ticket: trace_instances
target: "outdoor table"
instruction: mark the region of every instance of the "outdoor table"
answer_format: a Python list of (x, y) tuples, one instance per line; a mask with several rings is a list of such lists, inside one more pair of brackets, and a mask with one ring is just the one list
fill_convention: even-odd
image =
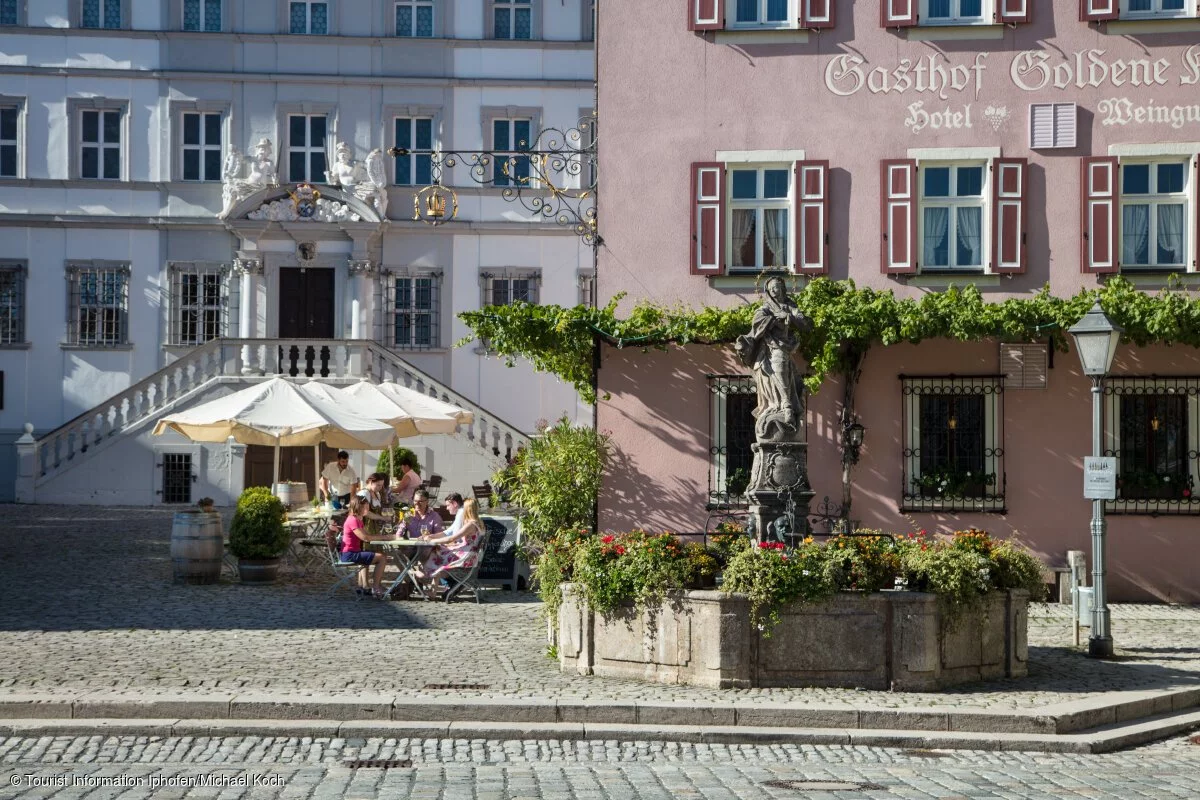
[[(332, 521), (343, 519), (348, 512), (344, 509), (337, 510), (318, 508), (288, 512), (285, 523), (293, 530), (293, 537), (285, 554), (298, 567), (301, 574), (307, 574), (308, 568), (317, 562), (325, 560), (324, 555), (326, 546), (325, 531)], [(322, 557), (318, 559), (301, 551), (302, 547), (319, 549)]]
[(434, 546), (428, 542), (415, 539), (398, 538), (387, 540), (377, 540), (365, 543), (366, 548), (383, 552), (389, 556), (401, 572), (384, 591), (385, 598), (401, 586), (406, 579), (410, 580), (416, 590), (424, 597), (424, 592), (416, 577), (410, 573), (414, 567), (420, 565)]

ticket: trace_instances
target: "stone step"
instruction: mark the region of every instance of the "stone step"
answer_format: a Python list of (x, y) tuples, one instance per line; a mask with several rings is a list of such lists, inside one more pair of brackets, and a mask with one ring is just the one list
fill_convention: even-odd
[(1159, 715), (1132, 723), (1116, 724), (1074, 734), (1001, 733), (951, 731), (680, 725), (644, 725), (613, 723), (542, 723), (487, 721), (420, 721), (235, 719), (13, 719), (0, 722), (0, 736), (22, 738), (64, 736), (147, 736), (170, 737), (292, 736), (346, 738), (626, 741), (669, 741), (730, 744), (795, 744), (885, 747), (930, 751), (949, 749), (1075, 753), (1099, 753), (1115, 751), (1200, 728), (1200, 710)]

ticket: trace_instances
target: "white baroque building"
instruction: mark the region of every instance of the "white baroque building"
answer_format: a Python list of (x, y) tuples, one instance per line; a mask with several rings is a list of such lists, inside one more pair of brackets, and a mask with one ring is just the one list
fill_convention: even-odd
[[(591, 300), (593, 253), (570, 228), (536, 219), (493, 186), (479, 187), (461, 167), (443, 177), (458, 192), (459, 218), (436, 227), (412, 219), (414, 191), (431, 180), (427, 156), (387, 157), (387, 149), (507, 150), (544, 127), (573, 128), (595, 103), (591, 1), (576, 0), (0, 0), (0, 377), (0, 500), (149, 504), (213, 496), (220, 504), (271, 473), (260, 451), (231, 444), (205, 446), (149, 433), (157, 417), (277, 373), (333, 382), (395, 379), (472, 409), (478, 421), (457, 436), (406, 441), (455, 490), (483, 480), (543, 417), (592, 421), (572, 388), (522, 365), (511, 369), (479, 347), (453, 347), (468, 332), (456, 313), (514, 299), (570, 305)], [(284, 477), (311, 479), (312, 451), (284, 455)], [(373, 454), (359, 454), (355, 465), (372, 470)]]

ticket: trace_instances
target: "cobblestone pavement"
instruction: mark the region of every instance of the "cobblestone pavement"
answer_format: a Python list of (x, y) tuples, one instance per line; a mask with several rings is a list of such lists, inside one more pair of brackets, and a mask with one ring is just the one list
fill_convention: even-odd
[[(771, 798), (955, 800), (960, 798), (1044, 800), (1048, 798), (1195, 798), (1200, 749), (1183, 737), (1118, 754), (1088, 756), (970, 751), (902, 750), (869, 747), (712, 745), (651, 742), (606, 742), (281, 738), (176, 738), (94, 736), (0, 740), (0, 798), (258, 798), (349, 798), (394, 797), (487, 800), (604, 800), (697, 798), (701, 800), (753, 800)], [(352, 766), (359, 759), (378, 763)], [(385, 769), (378, 761), (394, 761)]]
[[(367, 688), (414, 698), (447, 696), (437, 684), (468, 683), (487, 688), (455, 689), (455, 697), (544, 698), (605, 702), (780, 703), (879, 708), (947, 706), (1031, 709), (1108, 692), (1200, 686), (1200, 608), (1114, 605), (1113, 628), (1118, 657), (1110, 662), (1092, 661), (1070, 646), (1069, 608), (1039, 604), (1030, 613), (1030, 674), (1027, 679), (995, 681), (936, 694), (896, 693), (830, 689), (770, 689), (721, 691), (560, 674), (556, 663), (546, 657), (545, 623), (535, 595), (489, 592), (485, 604), (363, 601), (325, 595), (330, 579), (320, 569), (307, 577), (289, 575), (275, 587), (250, 587), (227, 581), (211, 586), (173, 585), (168, 549), (172, 516), (163, 509), (88, 507), (25, 507), (0, 505), (0, 694), (76, 695), (90, 691), (145, 697), (210, 691), (357, 695)], [(47, 559), (47, 552), (62, 552), (63, 566)]]

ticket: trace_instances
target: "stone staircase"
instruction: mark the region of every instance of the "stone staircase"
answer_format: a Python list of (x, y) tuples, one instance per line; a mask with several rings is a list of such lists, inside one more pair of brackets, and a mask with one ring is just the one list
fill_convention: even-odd
[(457, 431), (497, 468), (515, 449), (527, 443), (529, 438), (515, 427), (426, 374), (380, 344), (369, 340), (239, 339), (220, 338), (197, 347), (169, 365), (46, 434), (34, 438), (31, 425), (17, 442), (18, 462), (16, 502), (37, 503), (37, 488), (96, 456), (122, 438), (145, 429), (163, 416), (223, 383), (246, 383), (278, 376), (316, 379), (336, 385), (347, 385), (365, 378), (375, 383), (392, 382), (472, 411), (475, 420)]

